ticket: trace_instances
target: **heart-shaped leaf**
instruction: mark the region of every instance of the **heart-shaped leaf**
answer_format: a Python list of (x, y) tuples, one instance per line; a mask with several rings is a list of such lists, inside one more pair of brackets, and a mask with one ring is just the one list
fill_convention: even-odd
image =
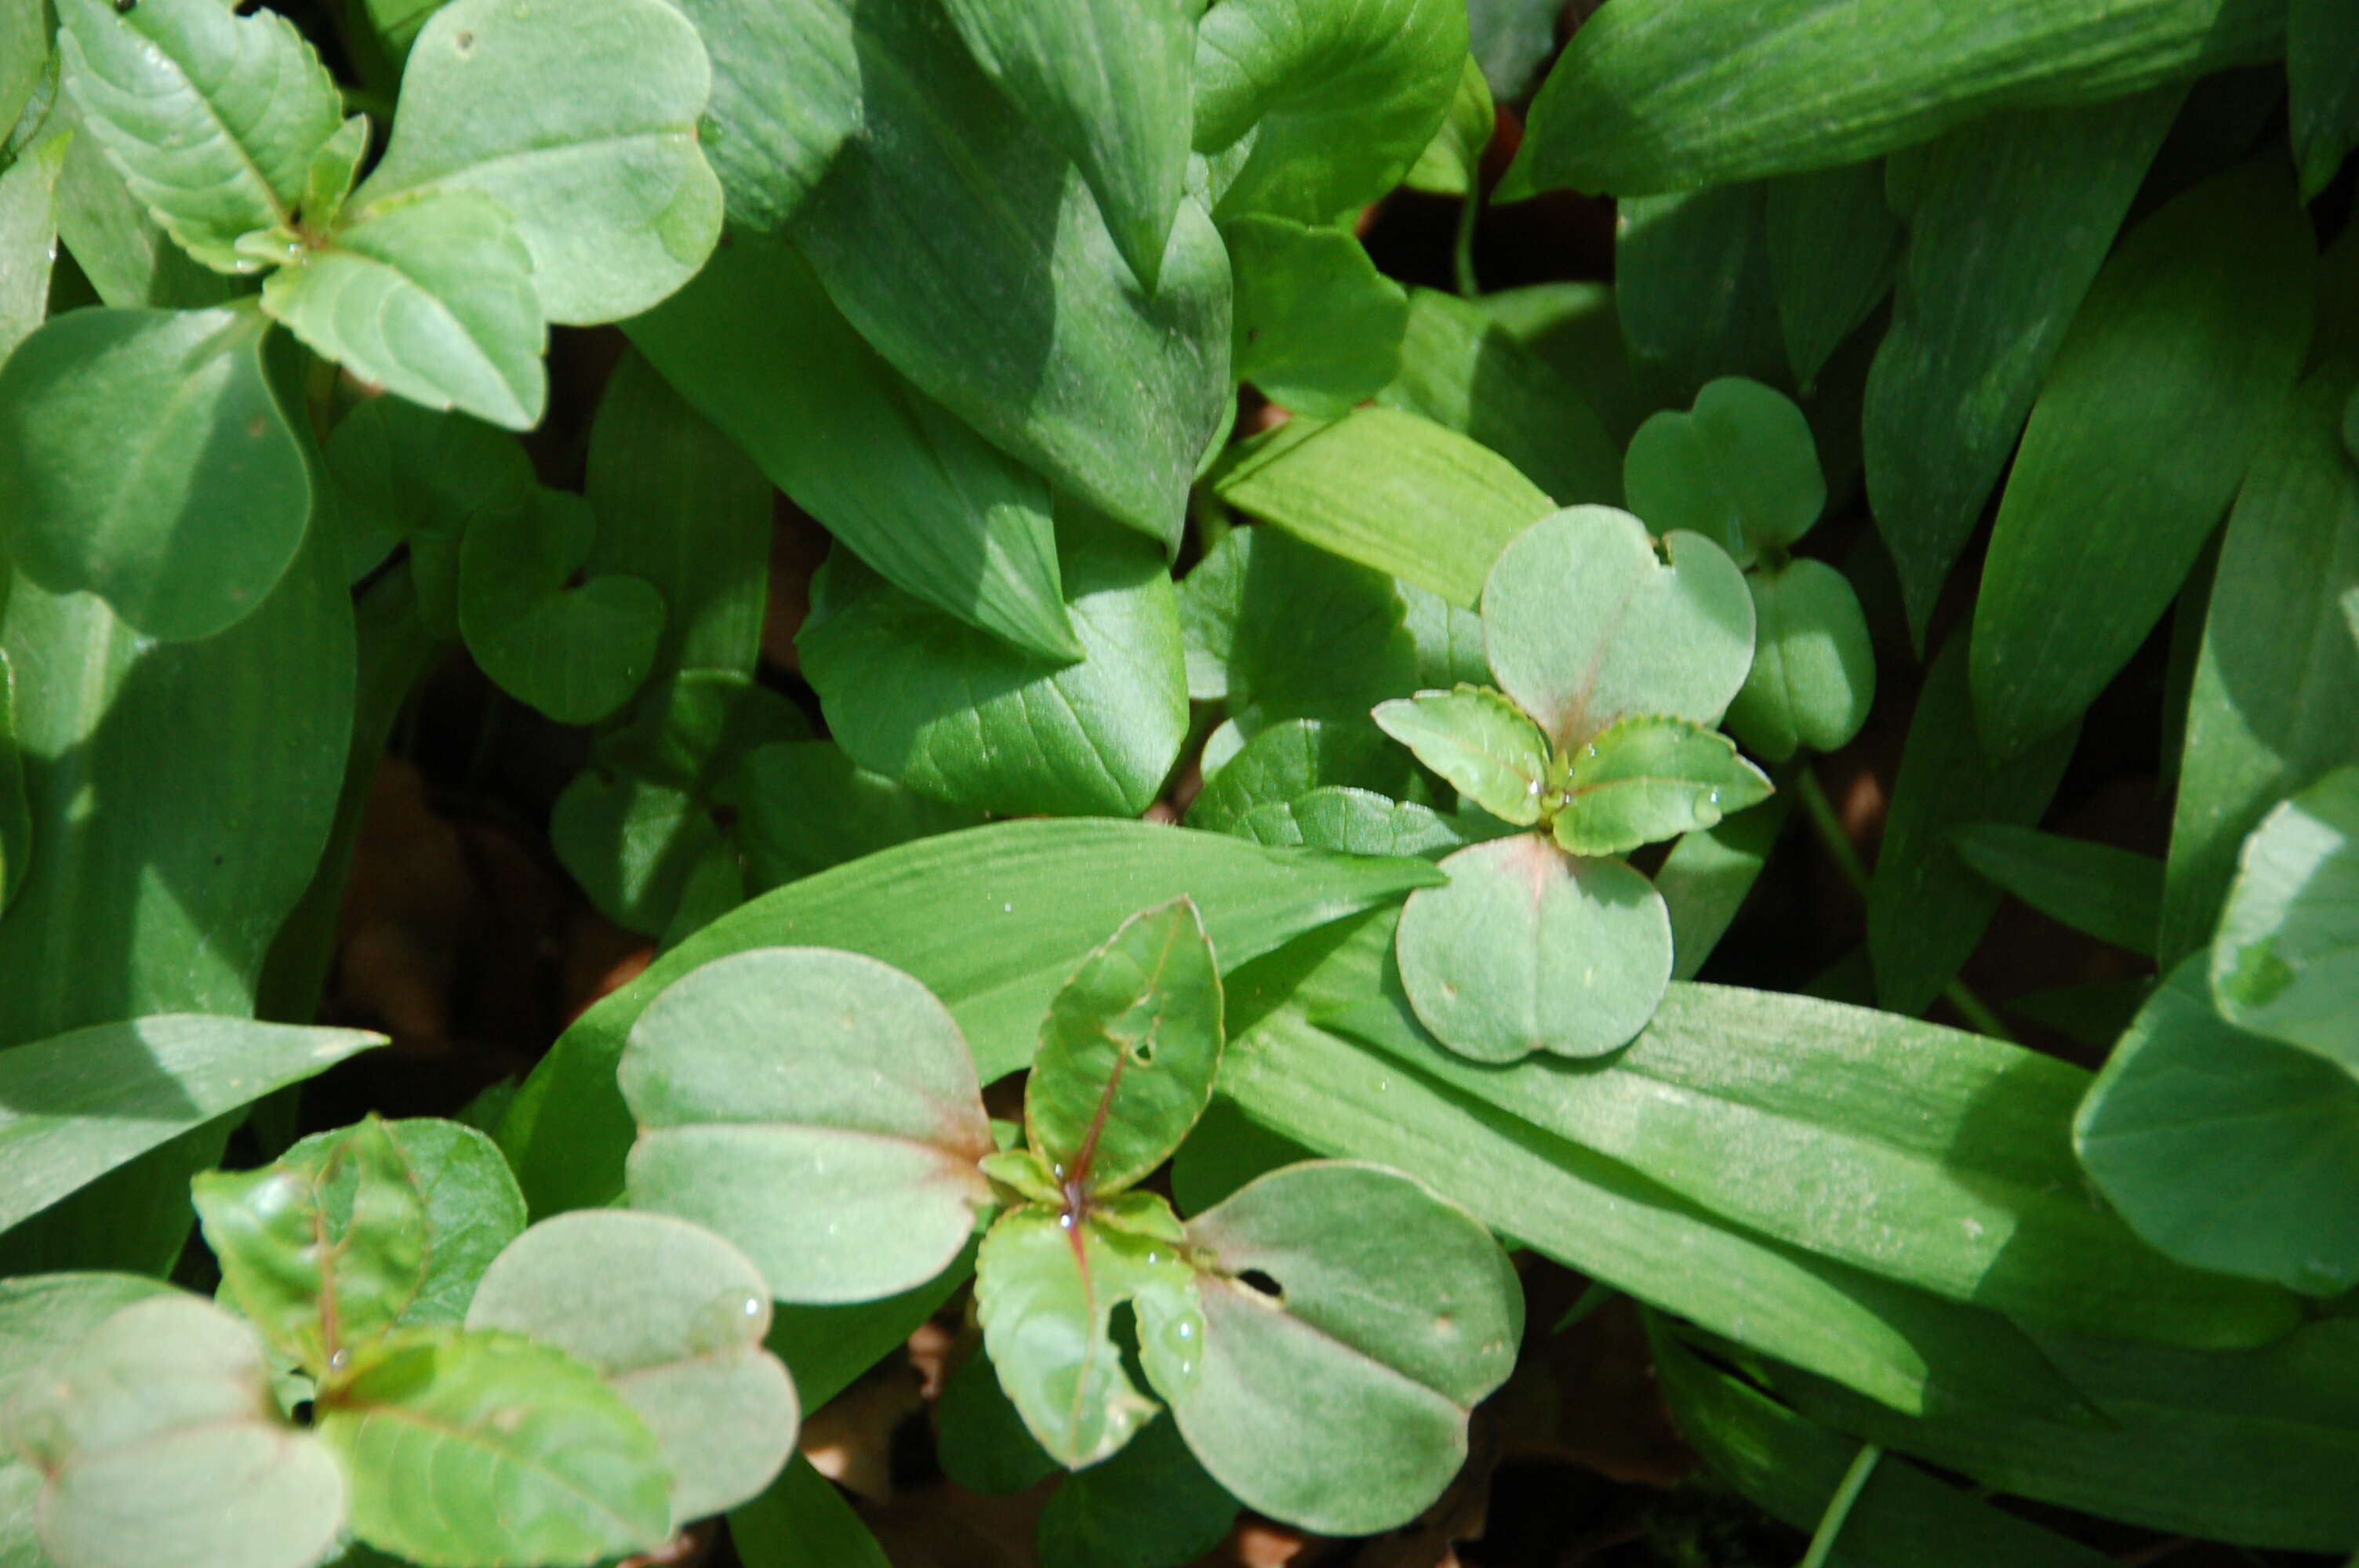
[(252, 272), (260, 265), (234, 248), (241, 235), (285, 226), (303, 195), (313, 155), (337, 130), (343, 115), (336, 84), (288, 18), (267, 9), (243, 16), (215, 0), (144, 0), (128, 7), (100, 0), (60, 0), (60, 47), (68, 85), (81, 109), (82, 123), (105, 149), (132, 191), (192, 256), (221, 272)]
[(589, 724), (612, 713), (637, 689), (649, 672), (667, 613), (659, 593), (642, 579), (614, 574), (593, 577), (577, 588), (566, 585), (592, 551), (596, 525), (587, 502), (569, 492), (541, 490), (530, 506), (478, 518), (461, 546), (460, 622), (471, 651), (489, 676), (509, 692), (561, 723)]
[(2247, 839), (2212, 947), (2211, 982), (2223, 1016), (2240, 1027), (2314, 1052), (2359, 1076), (2359, 768), (2343, 768), (2275, 808)]
[(1133, 916), (1089, 957), (1051, 1004), (1026, 1090), (1025, 1117), (1029, 1143), (1061, 1184), (1086, 1197), (1111, 1195), (1135, 1184), (1169, 1158), (1208, 1104), (1224, 1042), (1219, 968), (1192, 900), (1183, 896)]
[(226, 1291), (266, 1339), (320, 1379), (394, 1328), (424, 1283), (429, 1236), (424, 1195), (413, 1165), (381, 1120), (373, 1116), (346, 1131), (292, 1151), (279, 1162), (248, 1173), (209, 1172), (195, 1178), (191, 1191), (206, 1239), (220, 1263)]
[(1744, 683), (1754, 652), (1754, 610), (1742, 573), (1723, 549), (1701, 535), (1676, 533), (1666, 537), (1661, 559), (1639, 519), (1614, 508), (1582, 506), (1562, 510), (1531, 525), (1508, 545), (1488, 574), (1482, 604), (1488, 659), (1502, 688), (1546, 730), (1559, 749), (1569, 752), (1616, 721), (1635, 714), (1658, 714), (1714, 725)]
[(1553, 820), (1552, 834), (1560, 847), (1576, 856), (1617, 855), (1693, 830), (1710, 828), (1726, 816), (1758, 803), (1773, 792), (1767, 777), (1738, 754), (1733, 742), (1718, 732), (1682, 719), (1635, 715), (1602, 731), (1575, 752), (1567, 772), (1564, 803)]
[(652, 1549), (670, 1534), (669, 1478), (656, 1437), (594, 1369), (555, 1348), (504, 1333), (407, 1330), (355, 1356), (350, 1368), (320, 1396), (319, 1433), (352, 1477), (351, 1527), (360, 1541), (426, 1568), (572, 1565)]
[(1838, 750), (1858, 733), (1873, 703), (1875, 686), (1875, 654), (1864, 612), (1847, 578), (1823, 560), (1792, 559), (1780, 570), (1756, 569), (1745, 578), (1756, 612), (1756, 643), (1752, 670), (1727, 711), (1726, 723), (1754, 752), (1771, 762), (1783, 762), (1803, 745), (1821, 752)]
[(784, 1366), (762, 1346), (772, 1318), (768, 1289), (755, 1265), (716, 1235), (678, 1219), (623, 1210), (586, 1210), (561, 1215), (536, 1225), (503, 1251), (484, 1274), (465, 1317), (468, 1328), (506, 1330), (552, 1346), (596, 1369), (654, 1433), (672, 1477), (671, 1511), (675, 1526), (730, 1509), (763, 1492), (791, 1455), (799, 1418), (795, 1390)]
[(1232, 374), (1285, 407), (1319, 417), (1339, 417), (1390, 383), (1397, 370), (1409, 306), (1402, 286), (1380, 274), (1358, 238), (1347, 232), (1267, 215), (1248, 215), (1223, 226), (1236, 289), (1233, 318)]
[(631, 1203), (702, 1224), (746, 1252), (780, 1300), (816, 1303), (868, 1301), (918, 1286), (947, 1266), (964, 1243), (991, 1189), (974, 1163), (994, 1148), (972, 1060), (957, 1025), (927, 989), (895, 968), (855, 954), (816, 948), (759, 948), (700, 967), (661, 992), (634, 1025), (618, 1069), (621, 1090), (642, 1130), (627, 1166)]
[(424, 619), (442, 635), (457, 635), (459, 545), (474, 519), (527, 508), (537, 487), (530, 461), (516, 438), (464, 415), (432, 411), (402, 396), (379, 396), (358, 406), (339, 423), (323, 449), (347, 543), (349, 571), (356, 579), (379, 566), (397, 546), (406, 542)]
[(538, 422), (546, 401), (546, 322), (532, 275), (533, 259), (505, 207), (481, 192), (454, 189), (376, 202), (320, 246), (296, 245), (263, 287), (262, 307), (321, 356), (342, 364), (355, 375), (432, 409), (455, 408), (511, 429), (527, 429)]
[(163, 1562), (196, 1568), (309, 1568), (330, 1552), (345, 1521), (346, 1483), (328, 1448), (316, 1435), (285, 1424), (272, 1394), (262, 1346), (249, 1326), (208, 1303), (174, 1292), (125, 1307), (17, 1386), (5, 1415), (10, 1438), (43, 1477), (35, 1514), (41, 1546), (59, 1568), (147, 1568)]
[(1570, 858), (1538, 834), (1521, 834), (1462, 849), (1441, 862), (1451, 885), (1412, 893), (1400, 919), (1396, 948), (1403, 984), (1419, 1021), (1452, 1050), (1482, 1062), (1510, 1063), (1539, 1049), (1574, 1057), (1605, 1054), (1626, 1043), (1645, 1026), (1668, 987), (1673, 955), (1668, 909), (1647, 880), (1619, 860)]
[(1498, 692), (1462, 684), (1451, 692), (1434, 691), (1380, 704), (1373, 712), (1376, 723), (1464, 795), (1501, 820), (1518, 826), (1537, 824), (1542, 815), (1543, 796), (1550, 785), (1548, 741), (1538, 726)]
[(1716, 542), (1742, 565), (1750, 565), (1764, 547), (1788, 547), (1808, 532), (1824, 509), (1828, 492), (1810, 428), (1800, 409), (1783, 395), (1757, 382), (1731, 376), (1710, 382), (1698, 392), (1690, 412), (1668, 410), (1650, 416), (1633, 436), (1625, 457), (1624, 477), (1625, 504), (1656, 533), (1693, 532)]
[(520, 7), (500, 0), (452, 0), (419, 31), (404, 70), (392, 144), (352, 204), (361, 222), (396, 199), (429, 190), (477, 190), (509, 212), (531, 261), (531, 280), (549, 320), (577, 326), (620, 319), (651, 308), (690, 277), (716, 245), (722, 223), (722, 188), (699, 150), (696, 125), (712, 90), (711, 67), (693, 25), (662, 0), (567, 0), (562, 5)]
[(52, 592), (94, 591), (131, 625), (166, 641), (196, 641), (223, 631), (255, 611), (288, 568), (304, 537), (313, 502), (304, 452), (274, 393), (265, 354), (268, 320), (248, 307), (200, 311), (83, 309), (59, 316), (24, 341), (0, 369), (0, 537), (20, 570)]
[(1150, 1321), (1155, 1302), (1141, 1302), (1141, 1358), (1194, 1453), (1215, 1479), (1252, 1508), (1303, 1528), (1335, 1536), (1370, 1534), (1410, 1520), (1441, 1493), (1465, 1459), (1469, 1414), (1511, 1371), (1523, 1328), (1521, 1290), (1505, 1252), (1478, 1221), (1405, 1175), (1369, 1164), (1323, 1161), (1291, 1166), (1255, 1181), (1187, 1226), (1199, 1275), (1202, 1333), (1188, 1342), (1165, 1337)]
[(1036, 1440), (1059, 1463), (1076, 1469), (1099, 1462), (1120, 1449), (1158, 1409), (1131, 1383), (1112, 1331), (1113, 1313), (1123, 1303), (1136, 1303), (1143, 1336), (1150, 1317), (1161, 1331), (1193, 1341), (1198, 1336), (1194, 1278), (1181, 1253), (1180, 1224), (1159, 1199), (1151, 1199), (1169, 1227), (1159, 1238), (1111, 1228), (1089, 1217), (1031, 1205), (1004, 1216), (987, 1234), (977, 1260), (976, 1302), (986, 1348), (1004, 1389)]

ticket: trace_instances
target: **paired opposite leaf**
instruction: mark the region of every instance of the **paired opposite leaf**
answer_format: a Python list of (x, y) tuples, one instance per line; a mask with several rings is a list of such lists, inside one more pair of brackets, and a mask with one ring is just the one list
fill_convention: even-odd
[(543, 490), (526, 506), (484, 515), (469, 528), (461, 545), (460, 621), (470, 649), (488, 675), (506, 690), (563, 724), (590, 724), (612, 713), (637, 689), (649, 673), (667, 615), (658, 590), (640, 579), (610, 573), (567, 586), (590, 556), (597, 527), (587, 502), (571, 493)]
[(1817, 520), (1826, 503), (1826, 487), (1811, 431), (1799, 408), (1781, 394), (1756, 382), (1733, 377), (1710, 382), (1697, 393), (1691, 412), (1667, 410), (1651, 416), (1632, 437), (1623, 470), (1625, 504), (1654, 532), (1666, 535), (1677, 529), (1698, 534), (1720, 545), (1740, 565), (1750, 565), (1764, 547), (1789, 548)]
[(1758, 803), (1771, 794), (1770, 782), (1719, 732), (1686, 720), (1636, 715), (1605, 729), (1575, 753), (1567, 771), (1564, 803), (1553, 820), (1552, 834), (1558, 845), (1575, 856), (1617, 855), (1690, 831), (1712, 827), (1724, 816)]
[(745, 952), (696, 968), (660, 993), (634, 1026), (618, 1067), (622, 1092), (642, 1130), (627, 1170), (632, 1204), (701, 1223), (746, 1252), (778, 1299), (817, 1303), (869, 1301), (924, 1283), (957, 1256), (991, 1190), (974, 1163), (994, 1147), (973, 1063), (958, 1026), (930, 992), (906, 974), (869, 957), (829, 949), (769, 947)]
[(95, 591), (129, 624), (168, 642), (212, 637), (254, 612), (287, 571), (304, 538), (313, 503), (305, 454), (274, 392), (265, 353), (269, 320), (248, 308), (198, 311), (84, 309), (60, 315), (27, 339), (0, 368), (0, 538), (20, 570), (52, 592)]
[(2343, 768), (2276, 808), (2247, 840), (2212, 948), (2211, 981), (2222, 1012), (2234, 1024), (2312, 1052), (2359, 1076), (2359, 768)]
[(1802, 746), (1823, 752), (1839, 749), (1857, 735), (1873, 705), (1876, 681), (1875, 652), (1864, 611), (1849, 579), (1825, 561), (1796, 557), (1776, 571), (1757, 568), (1745, 579), (1756, 611), (1756, 636), (1752, 667), (1727, 711), (1726, 726), (1757, 754), (1773, 762), (1783, 762)]
[(1422, 692), (1413, 698), (1386, 701), (1374, 710), (1375, 722), (1466, 797), (1506, 823), (1527, 827), (1538, 822), (1550, 783), (1549, 742), (1537, 725), (1505, 697), (1485, 688), (1463, 685), (1450, 692)]

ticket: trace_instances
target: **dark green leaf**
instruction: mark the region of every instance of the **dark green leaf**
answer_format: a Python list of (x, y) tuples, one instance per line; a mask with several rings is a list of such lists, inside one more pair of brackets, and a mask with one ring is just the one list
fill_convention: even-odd
[(1374, 714), (1376, 724), (1461, 793), (1495, 816), (1514, 826), (1530, 826), (1540, 820), (1544, 795), (1552, 785), (1548, 741), (1536, 724), (1500, 694), (1484, 687), (1461, 686), (1451, 691), (1431, 691), (1379, 704)]
[(1815, 524), (1826, 504), (1827, 488), (1809, 425), (1791, 399), (1758, 383), (1733, 377), (1710, 382), (1698, 392), (1690, 412), (1666, 411), (1650, 416), (1632, 438), (1624, 469), (1625, 503), (1654, 533), (1693, 532), (1715, 542), (1742, 566), (1751, 566), (1764, 547), (1788, 548)]
[(1380, 275), (1357, 238), (1348, 232), (1265, 214), (1248, 214), (1222, 227), (1235, 278), (1231, 373), (1287, 408), (1319, 417), (1337, 418), (1391, 382), (1398, 367), (1400, 344), (1407, 322), (1407, 296), (1401, 286)]
[(1558, 8), (1550, 0), (1469, 0), (1471, 51), (1484, 72), (1492, 92), (1500, 100), (1521, 99), (1535, 75), (1555, 51)]
[(1069, 660), (1082, 655), (1061, 599), (1048, 484), (901, 377), (843, 319), (799, 252), (740, 237), (722, 251), (690, 287), (629, 327), (634, 341), (683, 396), (741, 446), (777, 486), (825, 524), (840, 542), (895, 586), (1045, 659)]
[(1974, 822), (2028, 827), (2043, 815), (2071, 758), (2080, 726), (2071, 721), (2011, 762), (1999, 763), (1985, 752), (1974, 726), (1963, 634), (1945, 646), (1928, 672), (1908, 734), (1880, 846), (1868, 905), (1868, 943), (1875, 962), (1877, 998), (1890, 1011), (1914, 1015), (1930, 1005), (1975, 947), (2004, 894), (1960, 860), (1948, 837), (1951, 827)]
[(1960, 858), (1976, 872), (2060, 923), (2138, 955), (2151, 957), (2163, 886), (2163, 866), (2153, 858), (2108, 846), (2005, 824), (1964, 824), (1950, 830), (1950, 843)]
[(1765, 199), (1769, 265), (1787, 353), (1797, 382), (1808, 390), (1835, 349), (1865, 320), (1892, 287), (1895, 254), (1903, 232), (1886, 200), (1885, 168), (1878, 159), (1779, 178), (1767, 183)]
[(1755, 656), (1745, 685), (1729, 705), (1726, 724), (1754, 752), (1773, 762), (1785, 761), (1801, 747), (1830, 752), (1848, 743), (1864, 725), (1873, 704), (1876, 683), (1875, 651), (1864, 614), (1849, 579), (1824, 561), (1800, 557), (1774, 571), (1759, 569), (1746, 575), (1756, 622)]
[(807, 1459), (796, 1454), (768, 1490), (729, 1514), (729, 1542), (748, 1568), (892, 1568), (874, 1536), (834, 1485), (818, 1473)]
[(2313, 254), (2310, 230), (2280, 170), (2258, 163), (2205, 182), (2142, 222), (2096, 278), (2034, 407), (2000, 507), (1975, 608), (1972, 666), (1975, 719), (1996, 756), (2012, 757), (2079, 715), (2147, 636), (2221, 517), (2299, 371), (2310, 337)]
[(651, 669), (668, 613), (662, 596), (646, 580), (610, 572), (569, 587), (570, 580), (590, 557), (597, 527), (588, 503), (568, 492), (541, 490), (528, 506), (480, 516), (462, 540), (459, 613), (469, 648), (488, 675), (506, 690), (561, 723), (588, 724), (613, 713), (639, 687)]
[(1211, 1476), (1189, 1449), (1173, 1420), (1152, 1421), (1119, 1453), (1103, 1463), (1067, 1477), (1042, 1509), (1036, 1542), (1041, 1568), (1173, 1568), (1214, 1551), (1228, 1534), (1239, 1509), (1236, 1500)]
[[(65, 313), (27, 339), (0, 372), (0, 536), (20, 571), (53, 592), (94, 591), (131, 626), (169, 642), (210, 638), (255, 612), (288, 569), (302, 542), (312, 503), (306, 458), (274, 392), (265, 350), (269, 320), (248, 308), (182, 312), (93, 309)], [(114, 439), (92, 441), (95, 429), (118, 432)]]
[(1629, 198), (1617, 207), (1614, 304), (1631, 357), (1668, 394), (1684, 399), (1716, 376), (1747, 375), (1759, 379), (1783, 378), (1786, 360), (1770, 265), (1763, 185), (1745, 183), (1680, 194)]
[(0, 653), (0, 914), (4, 913), (24, 879), (31, 847), (31, 824), (22, 762), (15, 739), (13, 673), (5, 653)]
[(1892, 321), (1870, 370), (1863, 415), (1864, 481), (1879, 530), (1893, 557), (1912, 633), (1920, 647), (1941, 585), (1973, 532), (2067, 328), (2096, 273), (2184, 94), (2172, 87), (2118, 103), (1998, 115), (1891, 158), (1886, 178), (1893, 206), (1909, 231), (1897, 282)]
[(1553, 818), (1551, 833), (1559, 846), (1576, 856), (1611, 856), (1716, 825), (1723, 816), (1760, 803), (1773, 792), (1767, 777), (1738, 754), (1733, 742), (1716, 731), (1682, 719), (1635, 715), (1600, 731), (1573, 755), (1563, 784), (1564, 801)]
[(935, 799), (856, 764), (834, 743), (817, 741), (765, 745), (745, 754), (725, 792), (735, 815), (734, 832), (745, 855), (749, 888), (757, 892), (910, 840), (978, 825), (980, 815)]
[(598, 910), (619, 925), (648, 935), (661, 935), (680, 913), (698, 870), (714, 857), (730, 858), (730, 848), (707, 803), (683, 790), (626, 775), (607, 775), (592, 768), (577, 775), (553, 804), (549, 828), (551, 849)]
[(1397, 793), (1405, 789), (1414, 767), (1366, 720), (1289, 719), (1259, 731), (1220, 769), (1191, 803), (1186, 819), (1189, 827), (1211, 832), (1238, 832), (1246, 816), (1262, 807), (1288, 803), (1325, 786), (1356, 787)]
[(2359, 140), (2359, 72), (2353, 71), (2352, 61), (2359, 57), (2359, 13), (2345, 0), (2289, 0), (2287, 8), (2287, 62), (2292, 135), (2303, 200), (2310, 201), (2322, 192)]
[(978, 1348), (946, 1379), (935, 1411), (938, 1459), (946, 1476), (961, 1487), (988, 1495), (1005, 1495), (1027, 1490), (1061, 1468), (1031, 1436), (1020, 1414), (1004, 1390), (987, 1355)]
[(458, 635), (459, 544), (473, 522), (529, 508), (536, 492), (533, 467), (515, 438), (462, 415), (432, 412), (400, 396), (379, 396), (363, 404), (342, 419), (324, 448), (328, 471), (334, 483), (352, 576), (373, 570), (397, 544), (407, 542), (421, 613), (440, 635)]
[(2222, 1014), (2234, 1024), (2310, 1051), (2359, 1076), (2359, 769), (2344, 767), (2273, 809), (2246, 841), (2212, 947), (2210, 981)]
[(1748, 810), (1732, 815), (1710, 828), (1685, 833), (1673, 847), (1652, 879), (1669, 913), (1674, 947), (1673, 978), (1681, 980), (1693, 979), (1734, 919), (1775, 848), (1792, 801), (1781, 794)]

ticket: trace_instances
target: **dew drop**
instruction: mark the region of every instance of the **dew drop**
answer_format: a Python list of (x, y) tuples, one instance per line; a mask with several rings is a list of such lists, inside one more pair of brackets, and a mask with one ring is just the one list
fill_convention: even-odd
[(1003, 903), (1003, 914), (1012, 914), (1013, 908), (1012, 903)]

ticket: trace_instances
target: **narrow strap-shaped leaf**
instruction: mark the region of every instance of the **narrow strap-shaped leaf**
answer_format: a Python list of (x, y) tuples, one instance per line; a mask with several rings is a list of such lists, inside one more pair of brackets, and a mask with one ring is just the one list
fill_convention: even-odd
[(1796, 381), (1808, 391), (1829, 357), (1865, 319), (1891, 287), (1901, 228), (1886, 200), (1885, 167), (1878, 159), (1778, 178), (1767, 185), (1765, 200), (1769, 265), (1781, 328)]
[(2151, 957), (2161, 900), (2163, 867), (2149, 856), (2007, 824), (1966, 824), (1951, 829), (1950, 841), (1961, 858), (1978, 873), (2063, 925), (2135, 953)]
[(26, 795), (22, 761), (15, 738), (13, 671), (5, 653), (0, 653), (0, 914), (4, 914), (25, 874), (27, 861), (32, 848), (31, 819)]
[(2287, 59), (2291, 130), (2303, 200), (2313, 200), (2327, 186), (2359, 140), (2359, 74), (2351, 70), (2351, 60), (2359, 55), (2359, 13), (2345, 0), (2288, 0)]
[[(71, 146), (71, 133), (60, 132), (29, 147), (0, 172), (0, 362), (42, 323), (48, 313), (57, 236), (56, 189)], [(35, 0), (34, 12), (39, 14), (39, 0)]]
[(1760, 380), (1782, 379), (1786, 360), (1770, 269), (1763, 183), (1745, 182), (1692, 191), (1628, 198), (1618, 205), (1615, 236), (1615, 310), (1631, 356), (1677, 396), (1687, 396), (1715, 376), (1740, 375)]

